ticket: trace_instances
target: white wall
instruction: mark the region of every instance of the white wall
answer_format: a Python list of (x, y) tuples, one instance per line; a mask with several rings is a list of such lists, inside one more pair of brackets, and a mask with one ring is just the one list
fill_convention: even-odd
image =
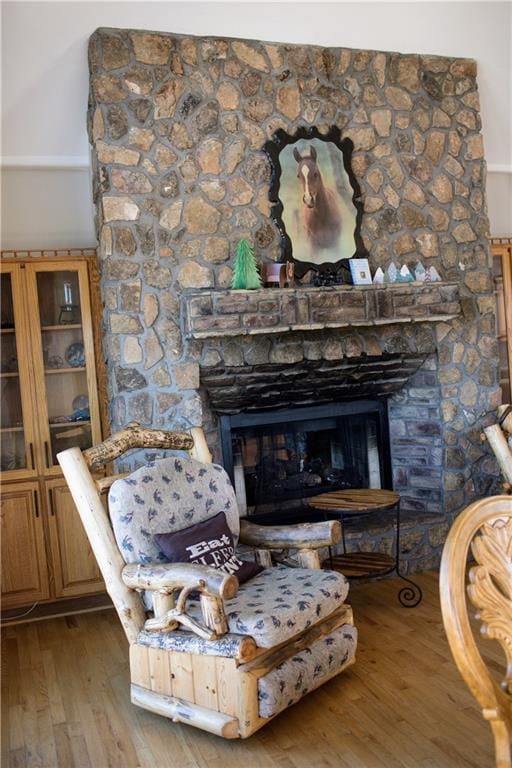
[(99, 2), (7, 2), (2, 5), (2, 151), (5, 169), (2, 180), (2, 247), (48, 247), (52, 245), (89, 245), (95, 241), (89, 187), (87, 139), (85, 125), (88, 86), (87, 39), (98, 26), (142, 28), (181, 33), (228, 36), (292, 42), (473, 57), (478, 61), (484, 137), (490, 173), (488, 189), (492, 233), (509, 235), (512, 230), (512, 124), (511, 3), (505, 2), (344, 3), (317, 3)]

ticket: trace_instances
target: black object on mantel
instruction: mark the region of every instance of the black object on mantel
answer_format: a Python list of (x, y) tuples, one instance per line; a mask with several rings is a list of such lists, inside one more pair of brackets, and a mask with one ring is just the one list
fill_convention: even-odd
[(315, 272), (312, 282), (313, 286), (320, 287), (335, 285), (349, 285), (353, 284), (353, 281), (350, 269), (350, 259), (342, 259), (337, 263), (336, 268), (328, 266), (324, 267), (323, 271)]

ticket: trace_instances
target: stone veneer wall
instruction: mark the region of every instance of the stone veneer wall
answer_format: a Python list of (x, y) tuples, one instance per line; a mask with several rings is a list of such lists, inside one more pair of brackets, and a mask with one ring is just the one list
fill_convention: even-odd
[[(269, 362), (286, 364), (334, 354), (342, 358), (352, 347), (350, 329), (280, 334), (269, 337), (187, 341), (180, 326), (179, 299), (184, 288), (227, 288), (230, 284), (233, 246), (242, 235), (252, 239), (261, 262), (280, 259), (278, 231), (269, 218), (268, 194), (270, 167), (261, 147), (279, 127), (291, 132), (300, 125), (315, 125), (325, 132), (333, 124), (354, 141), (353, 168), (364, 195), (363, 235), (373, 269), (394, 259), (412, 264), (419, 258), (436, 266), (443, 278), (459, 284), (463, 316), (434, 325), (437, 351), (407, 389), (391, 401), (395, 480), (426, 494), (435, 485), (449, 513), (454, 513), (474, 496), (471, 466), (482, 454), (478, 439), (483, 414), (493, 411), (501, 398), (497, 384), (497, 349), (485, 199), (485, 170), (474, 60), (183, 36), (138, 31), (99, 29), (92, 36), (89, 49), (91, 77), (89, 128), (94, 160), (94, 185), (105, 310), (105, 343), (114, 429), (134, 418), (146, 424), (178, 428), (204, 423), (214, 444), (216, 426), (205, 393), (200, 391), (200, 369)], [(406, 475), (411, 438), (428, 442), (428, 451), (417, 460), (425, 466), (423, 477)], [(360, 328), (358, 333), (367, 348), (377, 331)], [(386, 336), (404, 336), (403, 326), (387, 326)]]

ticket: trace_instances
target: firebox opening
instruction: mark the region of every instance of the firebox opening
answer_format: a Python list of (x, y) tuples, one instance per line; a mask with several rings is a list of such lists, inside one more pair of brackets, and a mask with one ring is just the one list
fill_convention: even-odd
[(272, 411), (244, 413), (220, 416), (220, 423), (224, 465), (234, 484), (241, 516), (250, 516), (252, 521), (264, 524), (289, 523), (316, 519), (315, 514), (307, 505), (308, 498), (323, 492), (359, 487), (368, 488), (391, 488), (391, 474), (386, 401), (376, 399)]

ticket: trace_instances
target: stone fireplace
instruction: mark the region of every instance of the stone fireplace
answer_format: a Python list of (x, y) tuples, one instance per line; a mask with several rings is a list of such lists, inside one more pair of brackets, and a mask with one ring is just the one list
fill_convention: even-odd
[[(198, 38), (142, 31), (99, 29), (89, 41), (91, 80), (89, 119), (101, 264), (101, 285), (105, 305), (104, 328), (113, 429), (134, 418), (148, 425), (181, 428), (202, 424), (216, 459), (222, 460), (218, 416), (376, 399), (385, 403), (389, 417), (389, 450), (394, 488), (401, 493), (406, 517), (405, 541), (411, 569), (435, 564), (450, 519), (475, 496), (475, 466), (480, 476), (495, 470), (479, 440), (481, 427), (499, 402), (494, 300), (490, 268), (485, 193), (485, 170), (474, 60), (212, 38)], [(434, 265), (442, 277), (442, 283), (318, 288), (303, 283), (293, 288), (230, 292), (234, 246), (241, 236), (251, 240), (261, 263), (280, 260), (280, 234), (269, 216), (270, 164), (262, 148), (279, 127), (292, 134), (299, 126), (314, 126), (326, 133), (333, 125), (354, 142), (353, 169), (363, 192), (365, 212), (361, 231), (373, 270), (391, 262)], [(366, 545), (373, 548), (381, 533), (375, 530)]]

